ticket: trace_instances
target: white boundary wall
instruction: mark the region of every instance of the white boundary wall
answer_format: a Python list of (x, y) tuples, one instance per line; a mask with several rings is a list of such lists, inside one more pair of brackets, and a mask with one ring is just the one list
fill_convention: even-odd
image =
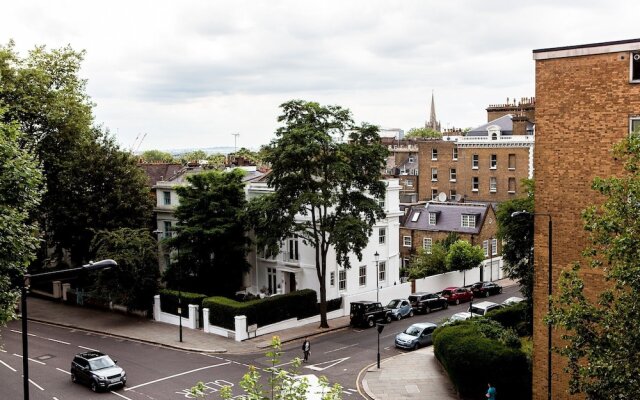
[(168, 313), (161, 311), (160, 295), (155, 295), (154, 297), (153, 316), (155, 321), (167, 323), (174, 325), (180, 325), (180, 318), (182, 318), (182, 326), (187, 328), (194, 329), (198, 329), (198, 314), (199, 305), (188, 304), (188, 316), (187, 318)]

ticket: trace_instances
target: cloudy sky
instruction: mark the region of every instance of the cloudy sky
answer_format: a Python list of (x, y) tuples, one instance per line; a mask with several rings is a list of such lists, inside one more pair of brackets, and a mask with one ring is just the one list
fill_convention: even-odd
[(69, 44), (76, 50), (87, 50), (81, 76), (89, 81), (87, 89), (95, 104), (95, 121), (109, 128), (124, 148), (133, 148), (137, 135), (148, 134), (138, 150), (234, 146), (234, 133), (238, 133), (237, 147), (257, 148), (273, 139), (281, 102), (297, 98), (348, 107), (357, 122), (368, 122), (387, 128), (407, 129), (423, 125), (428, 116), (432, 91), (435, 95), (437, 117), (444, 127), (472, 127), (485, 123), (487, 106), (511, 99), (534, 96), (534, 74), (533, 49), (639, 38), (638, 19), (640, 4), (636, 1), (555, 0), (515, 1), (440, 0), (284, 1), (138, 1), (98, 1), (22, 0), (2, 3), (0, 21), (0, 38), (5, 44), (11, 37), (22, 55), (38, 44), (54, 49)]

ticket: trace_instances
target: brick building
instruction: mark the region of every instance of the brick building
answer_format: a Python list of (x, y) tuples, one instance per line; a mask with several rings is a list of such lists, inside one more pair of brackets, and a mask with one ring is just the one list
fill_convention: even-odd
[[(614, 163), (610, 153), (612, 146), (628, 135), (633, 128), (640, 127), (640, 39), (535, 50), (533, 56), (536, 66), (536, 135), (535, 143), (536, 213), (550, 214), (553, 219), (553, 272), (551, 282), (548, 282), (548, 217), (542, 215), (536, 216), (534, 270), (533, 398), (539, 400), (548, 398), (548, 375), (551, 374), (551, 398), (556, 399), (581, 398), (567, 394), (569, 376), (563, 370), (565, 360), (553, 353), (551, 371), (548, 370), (548, 331), (542, 320), (547, 311), (547, 291), (550, 283), (554, 291), (560, 271), (581, 258), (581, 252), (587, 244), (586, 235), (582, 228), (581, 211), (591, 204), (603, 201), (589, 186), (595, 176), (606, 177), (623, 173), (619, 163)], [(585, 293), (590, 296), (600, 291), (604, 284), (598, 270), (584, 269)], [(560, 333), (552, 332), (552, 346), (559, 346)]]

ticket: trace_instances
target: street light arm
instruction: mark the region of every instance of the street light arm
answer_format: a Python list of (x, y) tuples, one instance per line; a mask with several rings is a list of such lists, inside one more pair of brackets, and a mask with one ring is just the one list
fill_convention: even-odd
[(24, 279), (25, 285), (28, 286), (30, 282), (41, 281), (63, 277), (70, 275), (76, 272), (98, 270), (106, 269), (117, 266), (117, 263), (111, 259), (107, 259), (96, 262), (91, 262), (80, 267), (34, 274), (25, 274)]

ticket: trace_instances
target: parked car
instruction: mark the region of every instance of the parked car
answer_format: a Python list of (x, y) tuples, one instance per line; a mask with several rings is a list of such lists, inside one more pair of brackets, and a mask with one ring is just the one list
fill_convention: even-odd
[(422, 292), (418, 292), (409, 296), (409, 301), (414, 311), (418, 313), (429, 313), (435, 309), (444, 309), (448, 308), (448, 304), (447, 299), (437, 294), (433, 293)]
[(494, 295), (502, 293), (502, 287), (494, 282), (477, 282), (471, 286), (471, 290), (475, 298), (482, 297), (487, 297), (490, 295)]
[(502, 302), (502, 305), (505, 306), (516, 304), (524, 301), (526, 299), (519, 297), (510, 297)]
[(447, 287), (441, 292), (441, 296), (446, 298), (449, 303), (457, 305), (462, 302), (471, 301), (473, 298), (473, 293), (470, 289), (461, 287)]
[(432, 334), (437, 327), (437, 325), (428, 322), (426, 323), (417, 323), (410, 326), (403, 332), (398, 334), (395, 339), (395, 346), (404, 349), (412, 349), (414, 350), (432, 343)]
[(354, 326), (364, 325), (365, 326), (372, 327), (379, 321), (384, 321), (388, 323), (392, 321), (392, 315), (390, 311), (382, 307), (381, 303), (370, 301), (357, 301), (350, 304), (350, 324)]
[(70, 373), (72, 382), (77, 382), (86, 384), (95, 392), (108, 389), (115, 386), (125, 385), (127, 379), (125, 371), (120, 367), (115, 364), (118, 362), (113, 360), (107, 355), (97, 351), (90, 351), (82, 353), (76, 355), (71, 363)]
[(405, 317), (411, 317), (415, 314), (409, 300), (405, 299), (394, 299), (389, 302), (385, 307), (385, 309), (389, 310), (393, 318), (399, 320)]
[(482, 302), (471, 304), (468, 310), (473, 316), (484, 316), (489, 312), (496, 309), (502, 308), (502, 305), (492, 302), (484, 301)]
[(451, 316), (448, 320), (443, 323), (442, 322), (442, 326), (445, 326), (458, 321), (463, 321), (471, 318), (472, 314), (469, 312), (460, 312)]

